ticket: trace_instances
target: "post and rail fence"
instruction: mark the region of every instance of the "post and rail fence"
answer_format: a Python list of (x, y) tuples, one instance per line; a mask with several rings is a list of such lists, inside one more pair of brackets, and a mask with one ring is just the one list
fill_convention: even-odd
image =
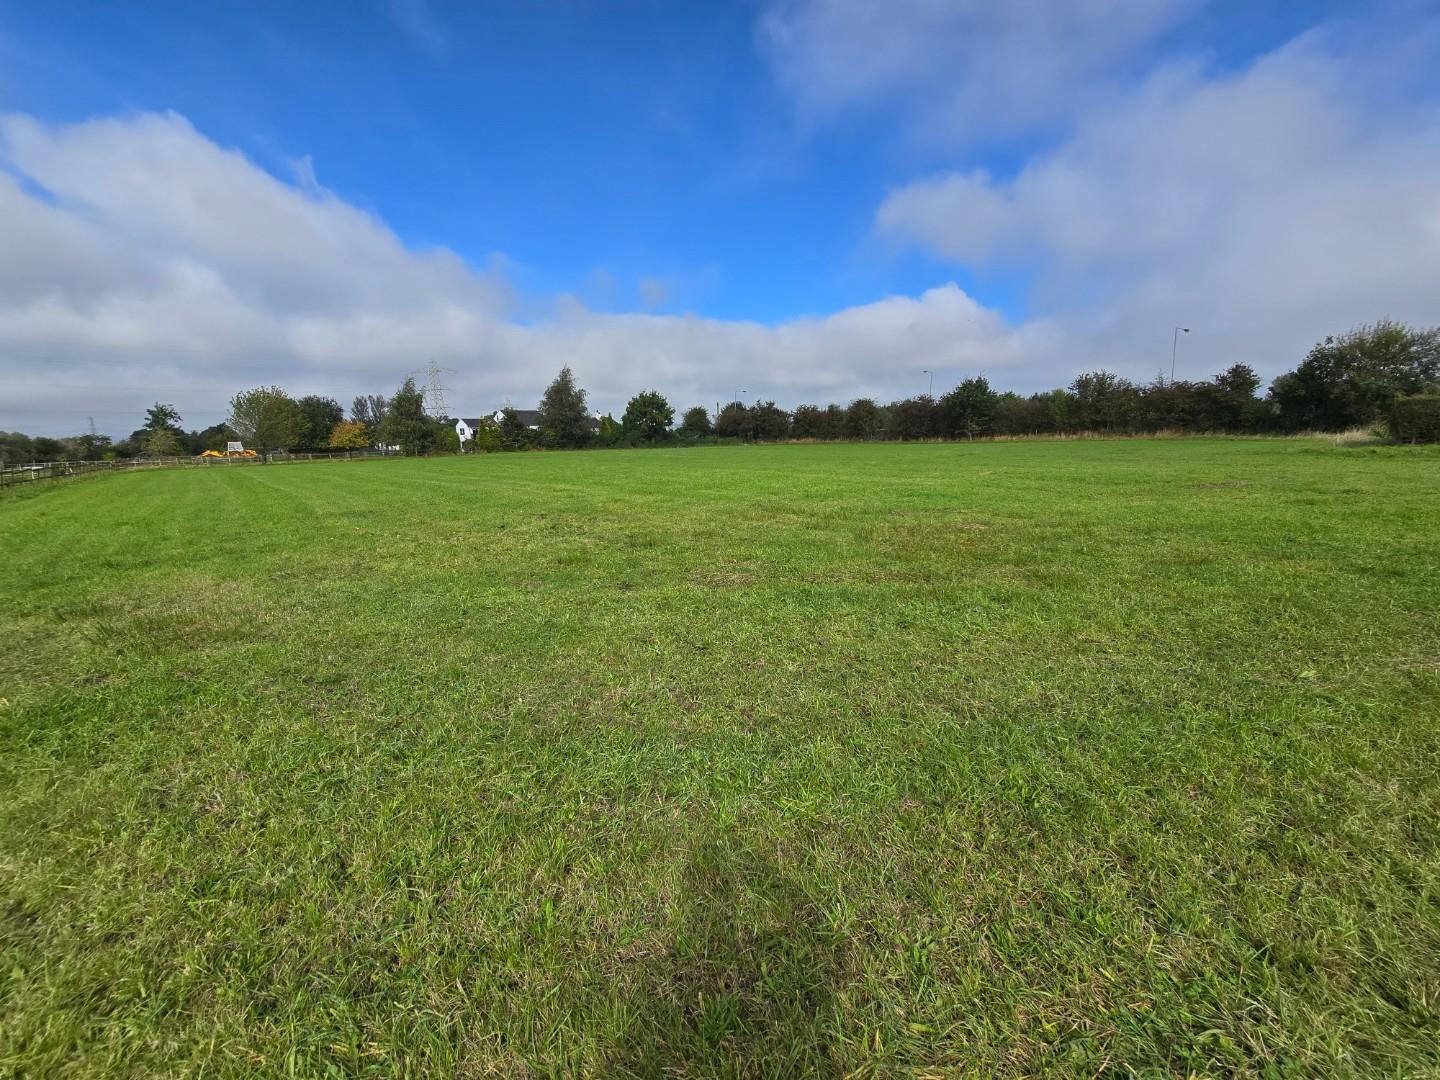
[[(229, 457), (205, 458), (197, 457), (140, 458), (90, 461), (63, 461), (17, 464), (0, 464), (0, 490), (46, 481), (53, 481), (144, 469), (171, 468), (205, 468), (262, 465), (267, 463), (263, 457), (249, 458)], [(357, 451), (310, 452), (294, 453), (277, 452), (271, 455), (269, 463), (276, 464), (300, 461), (327, 460), (353, 460), (362, 458), (399, 456), (398, 452), (391, 450), (368, 449)]]

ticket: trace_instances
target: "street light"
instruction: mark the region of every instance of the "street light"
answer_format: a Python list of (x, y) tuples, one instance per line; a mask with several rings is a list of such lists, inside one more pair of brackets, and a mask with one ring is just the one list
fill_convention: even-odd
[(735, 397), (731, 400), (743, 406), (743, 402), (741, 399), (741, 395), (748, 393), (748, 390), (740, 389), (735, 392)]
[(1178, 345), (1178, 335), (1180, 332), (1189, 333), (1191, 329), (1182, 327), (1176, 327), (1172, 336), (1172, 355), (1171, 382), (1173, 383), (1175, 378), (1176, 356), (1176, 352)]
[(929, 387), (927, 391), (927, 397), (933, 398), (933, 371), (926, 369), (922, 369), (922, 373), (929, 375)]

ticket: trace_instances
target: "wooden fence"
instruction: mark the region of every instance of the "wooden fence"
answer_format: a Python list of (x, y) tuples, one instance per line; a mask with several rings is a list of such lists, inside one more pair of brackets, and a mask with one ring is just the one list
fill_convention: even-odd
[[(221, 468), (265, 464), (262, 458), (227, 458), (170, 457), (166, 458), (141, 458), (99, 461), (63, 461), (0, 466), (0, 489), (18, 487), (22, 485), (143, 469), (174, 468)], [(275, 453), (270, 460), (272, 464), (320, 460), (351, 460), (373, 457), (398, 456), (395, 451), (365, 450), (361, 451), (338, 451), (326, 453)]]

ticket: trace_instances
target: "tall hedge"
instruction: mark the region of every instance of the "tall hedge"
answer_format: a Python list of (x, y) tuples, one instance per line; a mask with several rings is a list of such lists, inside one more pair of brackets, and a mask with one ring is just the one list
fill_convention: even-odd
[(1392, 434), (1398, 441), (1410, 443), (1431, 442), (1440, 442), (1440, 393), (1431, 393), (1397, 398), (1391, 410), (1390, 423)]

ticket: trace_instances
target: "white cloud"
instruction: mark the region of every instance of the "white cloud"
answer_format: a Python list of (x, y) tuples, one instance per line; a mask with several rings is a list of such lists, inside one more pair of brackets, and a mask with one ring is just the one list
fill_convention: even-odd
[(94, 232), (141, 264), (151, 279), (189, 273), (192, 266), (223, 269), (224, 287), (239, 301), (281, 310), (343, 310), (362, 304), (369, 310), (453, 302), (495, 311), (504, 301), (503, 289), (473, 274), (450, 252), (410, 253), (381, 221), (318, 189), (298, 189), (255, 167), (238, 152), (215, 146), (178, 115), (143, 114), (132, 118), (96, 120), (70, 127), (46, 127), (24, 116), (0, 119), (3, 156), (13, 170), (52, 195), (57, 210), (90, 223)]
[(497, 369), (518, 371), (527, 366), (547, 373), (570, 361), (603, 402), (620, 404), (637, 389), (655, 387), (686, 403), (713, 403), (743, 386), (756, 398), (773, 397), (784, 403), (912, 394), (920, 387), (920, 368), (970, 372), (982, 367), (997, 372), (1015, 363), (1022, 353), (1015, 335), (995, 313), (981, 306), (952, 283), (926, 291), (920, 298), (892, 297), (822, 317), (798, 319), (775, 326), (683, 316), (574, 312), (557, 322), (534, 327), (508, 326), (494, 353)]
[(239, 153), (214, 145), (178, 115), (144, 115), (53, 127), (20, 115), (0, 118), (0, 342), (0, 427), (52, 434), (80, 431), (91, 414), (102, 429), (123, 435), (140, 423), (145, 405), (158, 398), (176, 403), (191, 426), (219, 420), (230, 393), (260, 383), (278, 382), (297, 394), (323, 392), (346, 402), (357, 392), (390, 392), (408, 372), (434, 359), (456, 369), (450, 401), (456, 410), (484, 410), (506, 399), (528, 404), (561, 365), (571, 364), (599, 407), (618, 409), (638, 388), (657, 387), (683, 405), (726, 398), (737, 386), (790, 403), (809, 398), (913, 393), (920, 368), (1000, 368), (1021, 356), (1017, 338), (1000, 319), (952, 285), (772, 327), (689, 316), (600, 314), (573, 298), (554, 305), (555, 315), (538, 324), (515, 322), (512, 293), (499, 269), (475, 270), (451, 251), (410, 251), (383, 222), (326, 192), (303, 167), (294, 185), (273, 177)]
[(1081, 103), (1107, 91), (1137, 51), (1175, 23), (1195, 5), (1195, 0), (892, 0), (779, 0), (762, 18), (759, 32), (780, 80), (807, 112), (824, 119), (840, 110), (879, 103), (899, 104), (905, 124), (933, 137), (969, 139), (980, 136), (1009, 136), (1065, 118)]
[(1078, 367), (1103, 362), (1131, 370), (1168, 361), (1171, 327), (1177, 322), (1197, 329), (1187, 348), (1205, 374), (1230, 360), (1247, 360), (1270, 375), (1292, 364), (1318, 336), (1387, 314), (1424, 324), (1437, 322), (1436, 281), (1440, 279), (1440, 114), (1421, 97), (1397, 93), (1405, 49), (1349, 51), (1326, 34), (1307, 35), (1239, 72), (1213, 78), (1197, 65), (1172, 65), (1156, 72), (1122, 104), (1087, 112), (1063, 144), (1034, 158), (1011, 180), (965, 170), (917, 181), (892, 192), (877, 212), (878, 229), (966, 264), (1040, 267), (1031, 306), (1057, 319)]

